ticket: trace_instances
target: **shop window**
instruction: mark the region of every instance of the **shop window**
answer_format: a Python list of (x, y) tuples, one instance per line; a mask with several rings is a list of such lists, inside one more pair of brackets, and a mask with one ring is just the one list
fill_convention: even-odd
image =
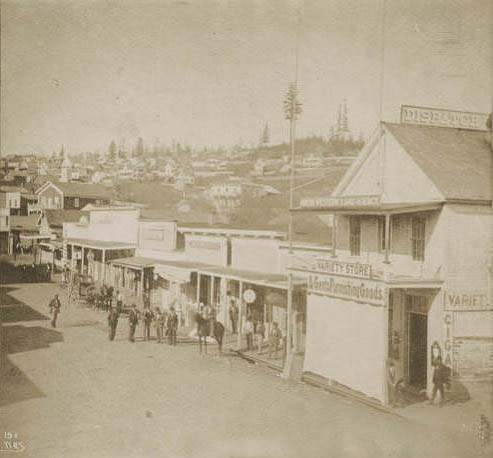
[(361, 238), (361, 229), (360, 218), (357, 216), (349, 216), (350, 241), (349, 239), (350, 245), (350, 254), (353, 256), (360, 256)]
[(75, 198), (74, 201), (74, 206), (75, 208), (79, 208), (80, 202), (79, 203), (79, 198)]
[(412, 235), (411, 239), (412, 243), (412, 256), (413, 260), (420, 261), (424, 261), (425, 245), (425, 220), (417, 217), (412, 217)]

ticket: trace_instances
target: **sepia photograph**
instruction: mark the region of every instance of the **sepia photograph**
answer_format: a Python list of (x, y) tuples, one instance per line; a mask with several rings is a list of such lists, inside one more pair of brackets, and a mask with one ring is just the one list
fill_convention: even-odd
[(493, 0), (0, 0), (0, 458), (485, 458), (493, 455)]

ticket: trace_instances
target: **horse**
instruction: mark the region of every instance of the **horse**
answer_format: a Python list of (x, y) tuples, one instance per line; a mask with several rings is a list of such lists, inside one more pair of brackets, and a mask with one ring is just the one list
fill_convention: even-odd
[[(207, 337), (210, 336), (211, 325), (211, 321), (204, 319), (198, 312), (195, 316), (195, 320), (197, 324), (197, 333), (199, 340), (199, 352), (202, 353), (202, 340), (204, 341), (205, 353), (207, 353)], [(218, 321), (212, 318), (213, 330), (213, 336), (218, 344), (219, 348), (219, 353), (222, 354), (222, 348), (223, 338), (225, 330), (223, 325)]]

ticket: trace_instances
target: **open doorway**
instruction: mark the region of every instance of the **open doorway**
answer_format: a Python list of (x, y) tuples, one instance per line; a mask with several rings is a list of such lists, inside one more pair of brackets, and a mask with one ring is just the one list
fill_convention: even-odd
[(427, 315), (425, 314), (410, 312), (409, 315), (409, 344), (408, 348), (409, 356), (409, 384), (417, 388), (426, 388), (427, 380)]

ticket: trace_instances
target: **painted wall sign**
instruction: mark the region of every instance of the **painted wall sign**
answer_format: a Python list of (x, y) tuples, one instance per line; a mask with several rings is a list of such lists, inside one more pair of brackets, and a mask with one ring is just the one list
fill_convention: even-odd
[(401, 106), (401, 123), (424, 125), (430, 126), (445, 127), (479, 130), (487, 130), (487, 124), (489, 114), (465, 112), (441, 109), (436, 109), (423, 107), (405, 106)]
[(308, 292), (346, 299), (376, 305), (383, 306), (385, 302), (385, 294), (383, 285), (379, 282), (368, 280), (363, 280), (355, 278), (343, 278), (335, 276), (321, 274), (321, 275), (313, 274), (308, 277)]
[(489, 302), (487, 294), (482, 292), (454, 292), (444, 291), (444, 302), (445, 310), (454, 311), (463, 311), (486, 310), (492, 310), (493, 306)]
[(214, 242), (202, 240), (190, 240), (188, 243), (189, 247), (197, 249), (216, 250), (220, 250), (221, 248), (221, 244), (217, 242)]
[(380, 196), (376, 195), (368, 195), (366, 196), (350, 196), (330, 197), (310, 198), (300, 199), (300, 206), (303, 208), (316, 208), (339, 207), (349, 207), (372, 206), (380, 204)]
[(453, 344), (452, 346), (453, 340), (453, 320), (452, 313), (445, 313), (444, 317), (445, 333), (444, 348), (444, 352), (443, 363), (449, 367), (453, 367), (453, 360), (452, 356)]
[(339, 261), (333, 259), (310, 257), (304, 257), (302, 258), (294, 258), (292, 269), (304, 271), (311, 271), (329, 274), (359, 278), (370, 279), (372, 274), (371, 264), (365, 264), (349, 262)]

